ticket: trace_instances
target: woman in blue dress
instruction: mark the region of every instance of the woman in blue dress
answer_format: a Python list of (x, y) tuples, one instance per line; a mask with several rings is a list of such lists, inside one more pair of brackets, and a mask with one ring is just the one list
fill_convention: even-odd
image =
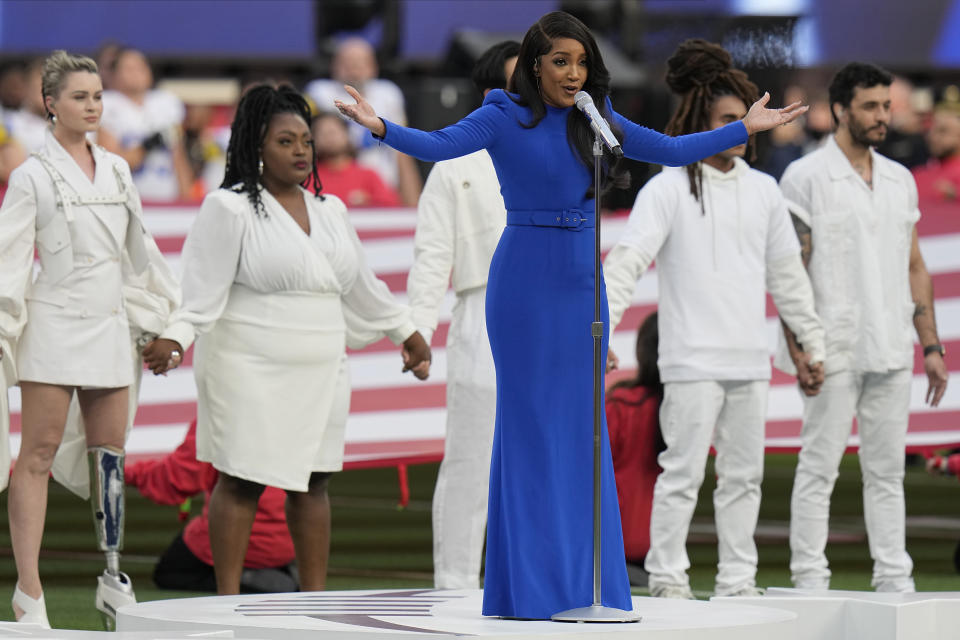
[[(481, 107), (452, 126), (429, 133), (383, 121), (352, 87), (347, 89), (357, 104), (335, 103), (342, 113), (366, 127), (390, 147), (427, 161), (439, 161), (486, 149), (492, 157), (508, 212), (507, 225), (491, 263), (486, 300), (488, 330), (497, 373), (497, 412), (491, 467), (483, 615), (547, 620), (553, 613), (592, 604), (592, 430), (592, 334), (594, 282), (594, 210), (591, 156), (593, 136), (585, 117), (573, 107), (576, 92), (586, 90), (618, 134), (625, 156), (642, 161), (681, 167), (747, 141), (748, 135), (790, 121), (806, 109), (797, 105), (778, 110), (765, 109), (767, 95), (752, 107), (745, 119), (714, 131), (672, 138), (634, 124), (613, 111), (608, 99), (609, 76), (592, 35), (581, 21), (561, 11), (544, 15), (525, 35), (509, 90), (490, 92)], [(610, 450), (604, 421), (602, 445), (602, 599), (605, 606), (628, 610), (632, 608)], [(607, 348), (607, 303), (603, 298), (604, 360)], [(606, 178), (615, 172), (615, 159), (606, 157)]]

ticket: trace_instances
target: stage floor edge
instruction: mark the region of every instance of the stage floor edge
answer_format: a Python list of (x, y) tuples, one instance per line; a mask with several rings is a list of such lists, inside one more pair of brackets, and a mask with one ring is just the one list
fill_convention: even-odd
[(360, 590), (254, 595), (224, 596), (143, 602), (119, 610), (117, 631), (178, 632), (188, 630), (232, 631), (237, 638), (311, 640), (348, 637), (360, 640), (395, 640), (399, 637), (433, 639), (458, 636), (495, 637), (499, 640), (549, 638), (572, 640), (579, 638), (602, 639), (643, 638), (698, 640), (801, 640), (795, 633), (797, 614), (786, 610), (735, 603), (661, 599), (633, 597), (634, 609), (643, 617), (638, 623), (568, 623), (508, 620), (481, 616), (482, 590)]

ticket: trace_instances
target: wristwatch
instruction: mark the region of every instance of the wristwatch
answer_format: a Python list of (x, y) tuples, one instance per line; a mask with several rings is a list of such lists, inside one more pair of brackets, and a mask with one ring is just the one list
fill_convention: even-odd
[(942, 356), (940, 357), (945, 357), (946, 353), (946, 349), (942, 344), (936, 343), (937, 344), (928, 345), (924, 347), (923, 351), (924, 357), (928, 356), (932, 353), (937, 352)]

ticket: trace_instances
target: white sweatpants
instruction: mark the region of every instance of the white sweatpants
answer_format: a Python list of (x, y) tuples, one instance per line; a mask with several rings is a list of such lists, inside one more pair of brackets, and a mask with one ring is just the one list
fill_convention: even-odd
[(905, 441), (908, 421), (912, 371), (902, 369), (883, 373), (862, 373), (843, 371), (828, 375), (818, 396), (804, 398), (802, 445), (792, 493), (790, 535), (792, 580), (797, 587), (825, 589), (829, 587), (830, 573), (825, 552), (828, 532), (830, 499), (855, 415), (861, 441), (859, 456), (863, 482), (864, 514), (871, 556), (874, 561), (872, 585), (879, 590), (913, 592), (912, 561), (905, 549), (905, 505), (903, 488)]
[(496, 377), (485, 321), (485, 286), (458, 295), (447, 340), (447, 371), (446, 390), (447, 412), (445, 449), (435, 489), (432, 508), (434, 573), (435, 587), (441, 589), (478, 588), (487, 513), (488, 489), (496, 404)]
[(717, 453), (715, 466), (718, 478), (713, 497), (719, 548), (719, 560), (716, 587), (717, 595), (729, 594), (754, 585), (758, 560), (754, 537), (760, 502), (764, 455), (764, 430), (769, 382), (765, 380), (734, 381), (667, 382), (660, 412), (661, 429), (667, 448), (657, 457), (662, 470), (656, 481), (651, 519), (651, 546), (645, 562), (650, 586), (689, 586), (687, 572), (690, 565), (686, 549), (686, 542), (712, 440)]

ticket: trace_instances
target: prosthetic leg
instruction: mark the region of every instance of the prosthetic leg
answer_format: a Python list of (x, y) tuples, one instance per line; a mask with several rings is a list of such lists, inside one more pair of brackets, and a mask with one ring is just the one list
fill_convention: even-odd
[(96, 593), (96, 607), (101, 613), (105, 627), (109, 630), (115, 629), (116, 612), (119, 607), (137, 602), (128, 576), (119, 570), (119, 553), (123, 546), (124, 518), (124, 453), (108, 447), (94, 447), (87, 450), (90, 473), (90, 497), (99, 548), (105, 553), (107, 567), (102, 576), (98, 577), (98, 585)]

